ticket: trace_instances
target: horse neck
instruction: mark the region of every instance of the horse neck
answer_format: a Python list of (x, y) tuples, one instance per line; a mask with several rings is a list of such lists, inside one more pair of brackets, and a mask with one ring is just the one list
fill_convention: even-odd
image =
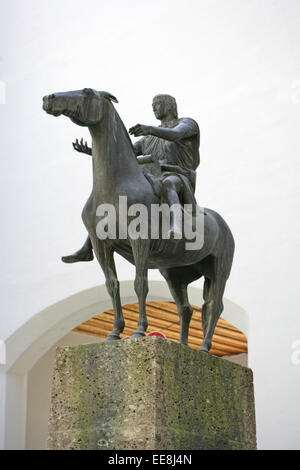
[(121, 185), (124, 189), (124, 182), (127, 180), (138, 179), (139, 177), (144, 178), (144, 176), (137, 161), (132, 144), (124, 125), (121, 119), (111, 103), (107, 103), (107, 111), (106, 115), (98, 125), (89, 128), (93, 142), (93, 147), (92, 151), (93, 157), (93, 193), (107, 194), (116, 193)]

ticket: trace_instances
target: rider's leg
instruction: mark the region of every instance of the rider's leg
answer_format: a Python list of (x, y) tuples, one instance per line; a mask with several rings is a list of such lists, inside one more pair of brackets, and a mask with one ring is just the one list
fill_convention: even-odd
[[(170, 175), (163, 180), (162, 185), (162, 194), (163, 202), (167, 203), (170, 207), (175, 204), (181, 205), (179, 195), (182, 189), (182, 182), (180, 178), (174, 175)], [(171, 210), (170, 217), (170, 238), (174, 238), (175, 233), (182, 234), (182, 227), (178, 225), (175, 214)]]
[(92, 261), (93, 259), (93, 251), (92, 246), (89, 235), (81, 249), (77, 251), (73, 254), (68, 256), (64, 256), (61, 258), (63, 262), (68, 263), (74, 263), (84, 261)]

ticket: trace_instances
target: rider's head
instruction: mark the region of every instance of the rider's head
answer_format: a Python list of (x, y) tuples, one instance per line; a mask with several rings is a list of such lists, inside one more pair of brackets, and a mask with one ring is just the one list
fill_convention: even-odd
[(171, 117), (174, 119), (178, 118), (177, 110), (177, 106), (175, 98), (169, 95), (163, 94), (159, 94), (159, 95), (154, 96), (152, 105), (154, 113), (156, 118), (161, 120), (162, 119), (169, 115)]

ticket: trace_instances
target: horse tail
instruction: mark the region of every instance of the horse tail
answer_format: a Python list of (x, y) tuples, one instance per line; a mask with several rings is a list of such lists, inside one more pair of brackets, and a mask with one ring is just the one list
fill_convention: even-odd
[(213, 214), (214, 217), (218, 224), (220, 232), (219, 233), (219, 250), (218, 256), (219, 266), (224, 275), (227, 280), (229, 277), (232, 265), (235, 248), (235, 244), (233, 236), (231, 231), (228, 225), (224, 219), (216, 212), (210, 209), (204, 209)]
[(233, 261), (234, 252), (235, 248), (235, 244), (233, 236), (231, 231), (227, 225), (226, 223), (227, 229), (227, 231), (224, 243), (224, 249), (222, 257), (222, 263), (223, 269), (227, 279), (229, 279), (228, 278), (230, 274)]

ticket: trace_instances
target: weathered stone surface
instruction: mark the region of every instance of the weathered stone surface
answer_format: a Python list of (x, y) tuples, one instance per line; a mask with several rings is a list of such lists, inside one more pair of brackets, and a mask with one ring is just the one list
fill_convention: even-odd
[(140, 339), (85, 345), (58, 349), (52, 389), (52, 405), (50, 415), (48, 449), (153, 449), (191, 450), (202, 449), (256, 449), (255, 415), (252, 370), (158, 337), (146, 337)]

